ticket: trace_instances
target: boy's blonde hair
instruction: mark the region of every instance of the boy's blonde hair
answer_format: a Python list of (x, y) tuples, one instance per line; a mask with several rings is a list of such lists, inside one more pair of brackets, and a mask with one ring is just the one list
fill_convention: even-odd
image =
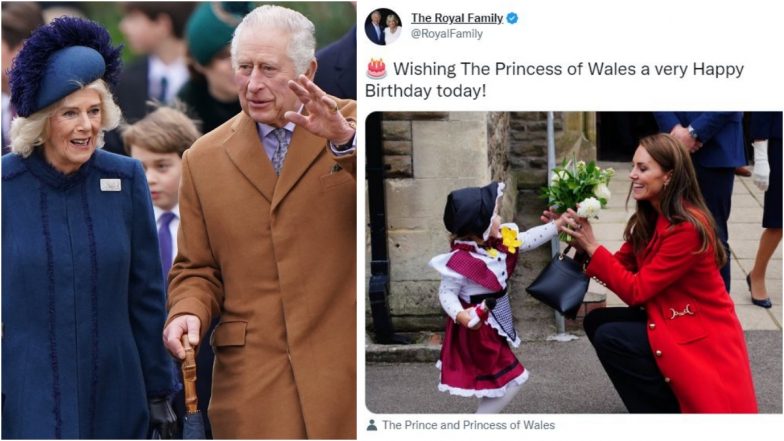
[(126, 153), (130, 154), (131, 145), (153, 152), (165, 154), (176, 153), (181, 157), (185, 151), (202, 135), (194, 122), (184, 112), (176, 108), (161, 106), (134, 124), (123, 126), (122, 137)]

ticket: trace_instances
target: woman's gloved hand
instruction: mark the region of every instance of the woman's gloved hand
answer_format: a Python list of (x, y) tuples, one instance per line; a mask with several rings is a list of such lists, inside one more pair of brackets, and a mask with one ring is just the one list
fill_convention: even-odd
[(153, 439), (176, 439), (177, 419), (172, 407), (168, 400), (163, 397), (149, 399), (150, 429)]
[(767, 190), (769, 185), (770, 167), (768, 160), (768, 140), (757, 140), (752, 143), (754, 150), (754, 166), (752, 174), (752, 181), (763, 192)]

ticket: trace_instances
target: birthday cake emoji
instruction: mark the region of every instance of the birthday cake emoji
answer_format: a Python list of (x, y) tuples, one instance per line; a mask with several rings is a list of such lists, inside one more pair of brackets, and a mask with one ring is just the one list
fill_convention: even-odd
[(386, 75), (386, 68), (385, 64), (382, 59), (374, 59), (372, 58), (368, 65), (367, 74), (369, 78), (374, 79), (383, 79)]

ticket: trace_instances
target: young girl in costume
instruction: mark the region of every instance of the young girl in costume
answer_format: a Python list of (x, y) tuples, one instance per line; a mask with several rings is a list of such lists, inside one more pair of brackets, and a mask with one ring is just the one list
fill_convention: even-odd
[(444, 224), (452, 235), (451, 252), (435, 256), (429, 263), (442, 277), (439, 292), (440, 303), (448, 316), (443, 346), (437, 367), (442, 371), (438, 390), (465, 397), (475, 396), (481, 399), (476, 413), (498, 413), (511, 401), (528, 377), (528, 372), (515, 356), (510, 347), (519, 347), (520, 339), (514, 327), (507, 289), (507, 281), (514, 270), (519, 252), (530, 250), (550, 241), (557, 233), (562, 220), (554, 220), (521, 233), (514, 223), (501, 224), (498, 209), (505, 184), (494, 182), (484, 187), (472, 187), (455, 190), (448, 196), (444, 214)]

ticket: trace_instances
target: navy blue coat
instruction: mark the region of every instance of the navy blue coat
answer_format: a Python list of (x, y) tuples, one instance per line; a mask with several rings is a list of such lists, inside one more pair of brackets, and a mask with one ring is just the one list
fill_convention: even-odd
[(783, 128), (782, 119), (782, 112), (776, 111), (778, 112), (752, 112), (750, 118), (749, 131), (750, 139), (754, 140), (777, 139), (775, 138), (782, 139), (782, 132)]
[[(174, 390), (170, 359), (163, 346), (161, 334), (165, 316), (165, 301), (154, 217), (145, 175), (138, 161), (99, 150), (75, 173), (66, 177), (48, 165), (39, 151), (25, 159), (13, 154), (2, 157), (2, 391), (3, 397), (2, 438), (145, 438), (149, 429), (148, 397), (169, 395)], [(102, 191), (101, 187), (119, 182), (119, 191)]]
[(357, 93), (356, 62), (357, 58), (356, 53), (356, 26), (353, 26), (347, 33), (338, 40), (316, 52), (316, 57), (318, 61), (318, 67), (314, 79), (315, 84), (328, 94), (340, 98), (356, 100)]
[(383, 31), (385, 26), (379, 26), (380, 33), (380, 37), (376, 32), (375, 28), (370, 20), (368, 19), (365, 24), (365, 31), (368, 38), (374, 43), (378, 45), (385, 45), (385, 35)]
[(684, 127), (692, 126), (698, 136), (698, 140), (703, 143), (703, 147), (692, 155), (692, 160), (703, 167), (712, 168), (733, 168), (746, 165), (743, 136), (742, 122), (743, 112), (653, 112), (661, 132), (668, 133), (679, 123)]

